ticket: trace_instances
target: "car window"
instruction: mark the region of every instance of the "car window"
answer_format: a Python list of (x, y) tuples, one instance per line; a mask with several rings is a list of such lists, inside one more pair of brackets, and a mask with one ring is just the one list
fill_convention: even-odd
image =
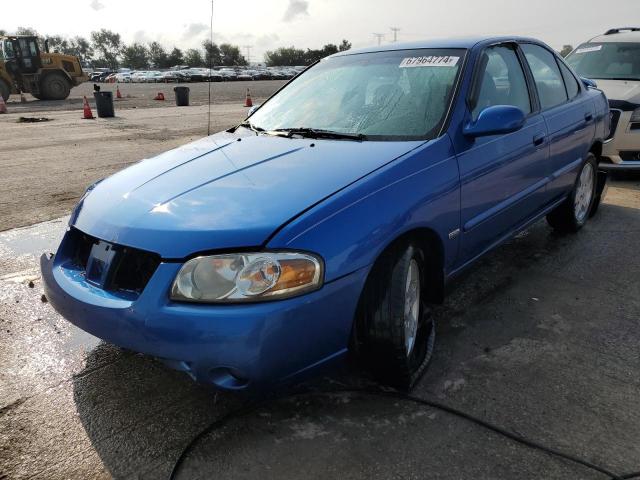
[(473, 120), (477, 119), (480, 112), (489, 106), (500, 105), (509, 105), (518, 107), (526, 114), (531, 113), (531, 104), (524, 74), (516, 53), (512, 48), (505, 46), (496, 46), (488, 48), (484, 51), (480, 60), (482, 66), (477, 77), (479, 84), (472, 109)]
[(532, 72), (537, 89), (542, 109), (547, 109), (565, 102), (568, 98), (563, 79), (554, 55), (546, 49), (540, 46), (532, 44), (523, 44), (522, 49)]
[(565, 84), (568, 95), (570, 99), (574, 98), (579, 93), (580, 89), (577, 81), (575, 77), (564, 63), (558, 62)]
[(579, 75), (593, 79), (632, 80), (640, 80), (640, 43), (624, 42), (606, 42), (601, 44), (590, 43), (582, 44), (567, 57), (566, 61)]

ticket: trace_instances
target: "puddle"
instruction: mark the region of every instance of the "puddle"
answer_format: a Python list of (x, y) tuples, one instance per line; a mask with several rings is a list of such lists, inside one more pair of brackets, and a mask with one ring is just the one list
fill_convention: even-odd
[(38, 258), (42, 253), (49, 252), (55, 252), (67, 228), (68, 216), (58, 219), (42, 223), (28, 227), (24, 227), (0, 232), (0, 247), (3, 252), (7, 251), (14, 256), (23, 255), (32, 255)]

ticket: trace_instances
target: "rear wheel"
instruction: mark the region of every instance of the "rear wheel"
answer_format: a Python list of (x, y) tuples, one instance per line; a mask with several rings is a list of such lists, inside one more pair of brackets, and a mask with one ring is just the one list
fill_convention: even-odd
[(67, 98), (70, 93), (70, 85), (68, 79), (62, 74), (58, 72), (54, 72), (47, 75), (43, 80), (41, 86), (41, 95), (42, 99), (51, 100), (62, 100)]
[(9, 98), (11, 92), (11, 88), (9, 84), (2, 80), (0, 80), (0, 96), (2, 96), (5, 102), (7, 102)]
[(567, 199), (555, 209), (547, 215), (547, 221), (554, 229), (560, 232), (576, 232), (585, 225), (588, 219), (594, 202), (596, 198), (597, 176), (597, 161), (595, 156), (590, 153), (579, 171), (573, 190)]
[(381, 381), (398, 388), (410, 390), (424, 372), (432, 355), (435, 339), (435, 324), (430, 314), (430, 310), (424, 301), (427, 286), (425, 282), (425, 255), (417, 245), (411, 243), (394, 246), (382, 255), (372, 270), (364, 290), (360, 305), (356, 336), (366, 365)]

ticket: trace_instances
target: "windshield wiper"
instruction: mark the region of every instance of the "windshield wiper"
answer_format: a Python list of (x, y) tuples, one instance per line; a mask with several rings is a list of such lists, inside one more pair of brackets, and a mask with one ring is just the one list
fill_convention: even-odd
[(298, 127), (294, 128), (281, 128), (269, 131), (266, 133), (280, 134), (284, 134), (284, 136), (291, 137), (294, 135), (299, 135), (304, 137), (334, 139), (343, 139), (361, 141), (366, 140), (366, 135), (362, 134), (345, 133), (328, 130), (305, 127)]
[(243, 127), (251, 130), (257, 133), (265, 132), (265, 129), (261, 127), (255, 125), (248, 121), (245, 121), (234, 127), (233, 131), (237, 130), (238, 127)]

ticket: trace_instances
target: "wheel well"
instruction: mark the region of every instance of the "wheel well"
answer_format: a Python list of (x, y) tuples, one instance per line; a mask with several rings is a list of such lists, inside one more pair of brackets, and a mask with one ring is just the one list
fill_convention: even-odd
[(602, 142), (595, 142), (591, 147), (589, 151), (595, 155), (598, 159), (600, 158), (602, 154), (603, 146)]
[(418, 228), (404, 233), (389, 243), (380, 253), (375, 260), (369, 272), (359, 299), (349, 343), (351, 351), (356, 353), (360, 350), (363, 327), (361, 323), (362, 319), (363, 298), (378, 264), (385, 253), (399, 245), (415, 242), (424, 251), (426, 262), (426, 280), (428, 285), (426, 299), (429, 303), (440, 304), (444, 299), (444, 250), (440, 238), (436, 232), (428, 228)]
[(404, 233), (389, 243), (381, 253), (377, 257), (376, 262), (389, 250), (401, 244), (406, 244), (410, 242), (414, 242), (420, 246), (424, 253), (426, 258), (425, 273), (428, 287), (427, 290), (427, 301), (430, 303), (442, 303), (444, 298), (444, 250), (442, 242), (438, 234), (433, 230), (429, 228), (418, 228)]

